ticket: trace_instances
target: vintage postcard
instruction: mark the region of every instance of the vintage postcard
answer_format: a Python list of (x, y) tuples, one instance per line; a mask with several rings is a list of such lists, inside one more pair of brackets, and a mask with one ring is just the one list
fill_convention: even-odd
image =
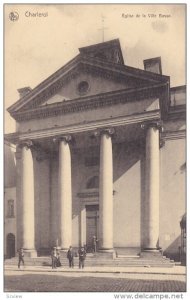
[(186, 265), (186, 73), (186, 4), (29, 4), (8, 4), (4, 5), (4, 285), (3, 298), (28, 298), (35, 292), (41, 292), (40, 297), (57, 298), (76, 296), (75, 292), (86, 292), (81, 297), (97, 297), (97, 293), (104, 293), (104, 297), (120, 299), (125, 296), (134, 299), (150, 297), (151, 293), (160, 299), (182, 299), (187, 296)]

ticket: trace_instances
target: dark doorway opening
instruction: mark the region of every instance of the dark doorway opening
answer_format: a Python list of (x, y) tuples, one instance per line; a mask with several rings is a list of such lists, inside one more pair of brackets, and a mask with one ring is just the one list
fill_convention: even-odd
[(15, 235), (11, 233), (10, 232), (7, 236), (7, 258), (10, 258), (15, 257)]
[[(95, 236), (97, 239), (98, 241), (99, 231), (99, 206), (97, 205), (86, 205), (86, 242), (87, 252), (93, 252), (93, 237)], [(97, 247), (98, 249), (98, 244)]]

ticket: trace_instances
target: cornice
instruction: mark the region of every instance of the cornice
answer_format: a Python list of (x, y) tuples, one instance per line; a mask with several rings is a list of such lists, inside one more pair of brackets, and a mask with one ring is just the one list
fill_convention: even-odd
[(169, 111), (167, 120), (169, 121), (171, 120), (182, 119), (186, 119), (186, 105), (184, 104), (185, 105), (181, 105), (170, 107), (170, 110)]
[(31, 92), (20, 99), (15, 103), (12, 105), (7, 109), (10, 113), (15, 110), (18, 110), (24, 104), (29, 102), (33, 97), (37, 97), (39, 94), (40, 93), (46, 89), (58, 80), (63, 77), (63, 73), (68, 71), (73, 68), (74, 65), (78, 62), (80, 55), (78, 55), (75, 57), (62, 67), (46, 79), (43, 81), (33, 89), (32, 90)]
[(186, 85), (183, 85), (179, 86), (171, 87), (170, 90), (171, 92), (176, 91), (184, 91), (186, 94)]
[(76, 99), (52, 104), (24, 111), (12, 113), (12, 117), (19, 122), (20, 121), (35, 119), (42, 119), (47, 117), (60, 115), (78, 112), (95, 109), (112, 105), (123, 104), (133, 101), (140, 101), (145, 98), (158, 97), (162, 91), (166, 91), (166, 86), (162, 84), (153, 85), (148, 87), (143, 87), (136, 89), (135, 88), (131, 89), (127, 89), (119, 91), (110, 92)]
[(185, 139), (186, 137), (186, 130), (184, 129), (185, 130), (171, 131), (166, 131), (162, 134), (162, 138), (165, 140), (172, 140), (181, 139)]
[(26, 132), (9, 134), (5, 135), (5, 140), (10, 141), (13, 143), (24, 140), (28, 139), (35, 140), (46, 138), (55, 138), (56, 136), (60, 136), (70, 134), (75, 134), (84, 132), (88, 132), (106, 128), (111, 127), (123, 126), (137, 123), (141, 123), (147, 121), (160, 120), (160, 110), (156, 110), (152, 111), (144, 112), (139, 114), (127, 115), (120, 117), (112, 118), (101, 120), (94, 121), (86, 123), (80, 123), (63, 127), (56, 127), (48, 129), (39, 130), (31, 132)]
[(155, 82), (168, 82), (170, 78), (169, 76), (159, 74), (151, 72), (125, 65), (123, 65), (115, 63), (111, 63), (105, 60), (105, 61), (100, 60), (102, 59), (95, 58), (91, 58), (87, 56), (83, 56), (83, 62), (85, 62), (87, 64), (96, 66), (102, 68), (103, 66), (106, 70), (107, 69), (114, 71), (119, 71), (121, 75), (122, 74), (140, 79), (149, 80)]

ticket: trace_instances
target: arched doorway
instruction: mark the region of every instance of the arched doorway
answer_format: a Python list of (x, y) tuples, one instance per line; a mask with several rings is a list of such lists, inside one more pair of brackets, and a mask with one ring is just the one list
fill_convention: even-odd
[(15, 257), (15, 235), (11, 233), (10, 232), (7, 236), (7, 258), (10, 258)]

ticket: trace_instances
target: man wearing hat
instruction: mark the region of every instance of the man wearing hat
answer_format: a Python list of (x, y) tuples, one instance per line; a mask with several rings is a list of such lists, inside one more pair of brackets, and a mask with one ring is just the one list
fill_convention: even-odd
[(74, 268), (74, 252), (72, 248), (72, 246), (70, 246), (68, 251), (67, 254), (67, 258), (69, 261), (69, 266), (70, 268)]
[(84, 266), (84, 262), (86, 257), (86, 252), (84, 247), (82, 246), (79, 250), (78, 252), (79, 256), (79, 268), (81, 269), (82, 268), (83, 270)]
[(18, 256), (19, 260), (18, 263), (18, 267), (20, 270), (20, 267), (21, 261), (24, 267), (24, 252), (23, 248), (20, 248), (18, 252)]

